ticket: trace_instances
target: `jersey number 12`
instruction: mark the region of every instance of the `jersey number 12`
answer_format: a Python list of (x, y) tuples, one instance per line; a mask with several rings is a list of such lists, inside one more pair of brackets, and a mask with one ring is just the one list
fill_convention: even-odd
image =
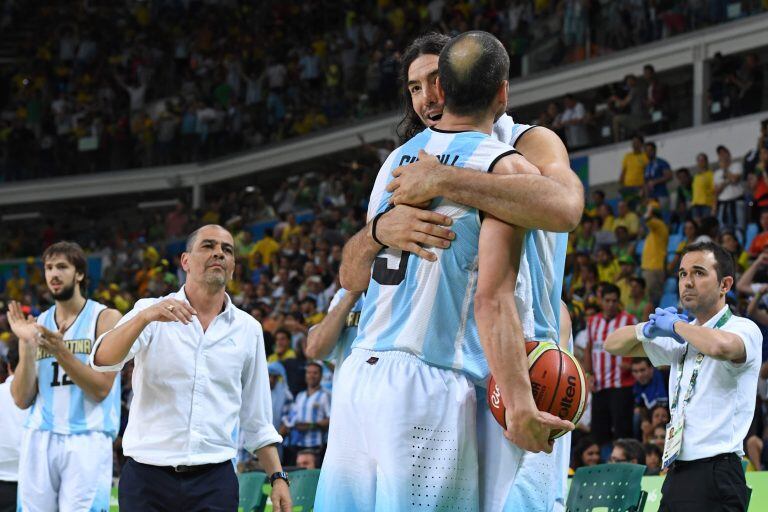
[[(57, 361), (52, 361), (53, 372), (53, 376), (51, 384), (52, 387), (65, 385), (69, 385), (73, 384), (66, 373), (62, 368), (60, 373), (60, 367)], [(61, 378), (58, 376), (61, 372)]]

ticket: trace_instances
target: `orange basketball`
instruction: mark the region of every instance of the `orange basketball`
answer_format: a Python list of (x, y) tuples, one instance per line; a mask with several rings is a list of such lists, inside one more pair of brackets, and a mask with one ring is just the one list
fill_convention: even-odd
[[(545, 411), (576, 424), (582, 416), (586, 403), (586, 384), (584, 374), (578, 362), (572, 354), (553, 343), (526, 341), (526, 351), (528, 355), (530, 379), (535, 402), (539, 410)], [(504, 403), (499, 389), (491, 375), (487, 391), (487, 400), (492, 413), (502, 428), (506, 428)], [(565, 434), (567, 431), (553, 431), (550, 439), (555, 439)]]

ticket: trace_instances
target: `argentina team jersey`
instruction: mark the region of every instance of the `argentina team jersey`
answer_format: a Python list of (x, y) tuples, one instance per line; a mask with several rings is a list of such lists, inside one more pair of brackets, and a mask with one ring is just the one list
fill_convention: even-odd
[[(412, 254), (391, 248), (383, 249), (374, 261), (371, 279), (363, 305), (358, 334), (353, 347), (381, 351), (397, 350), (412, 353), (430, 365), (463, 371), (475, 381), (487, 378), (488, 368), (480, 342), (474, 314), (474, 297), (477, 283), (478, 245), (481, 221), (478, 210), (437, 197), (429, 208), (453, 219), (452, 229), (457, 236), (448, 249), (429, 247), (438, 257), (437, 262), (430, 262)], [(480, 132), (443, 132), (436, 129), (426, 129), (391, 154), (380, 170), (371, 197), (368, 213), (368, 220), (387, 209), (391, 194), (385, 190), (395, 168), (416, 160), (420, 148), (437, 157), (445, 164), (487, 172), (503, 157), (515, 151), (510, 146)]]
[[(109, 395), (101, 402), (93, 401), (70, 379), (53, 356), (42, 348), (38, 348), (36, 356), (38, 380), (38, 393), (25, 426), (31, 429), (51, 431), (60, 434), (79, 434), (96, 431), (116, 437), (119, 426), (120, 408), (120, 375), (116, 377)], [(92, 346), (95, 341), (98, 316), (107, 307), (92, 300), (87, 300), (82, 310), (64, 335), (65, 344), (78, 360), (87, 366)], [(40, 315), (37, 320), (39, 324), (54, 332), (59, 329), (55, 322), (55, 305)]]
[[(531, 340), (559, 342), (560, 307), (564, 270), (568, 239), (568, 233), (558, 233), (539, 230), (529, 230), (525, 235), (516, 288), (516, 302), (525, 338)], [(502, 142), (515, 146), (520, 137), (535, 126), (515, 123), (510, 115), (504, 114), (495, 122), (492, 136)]]

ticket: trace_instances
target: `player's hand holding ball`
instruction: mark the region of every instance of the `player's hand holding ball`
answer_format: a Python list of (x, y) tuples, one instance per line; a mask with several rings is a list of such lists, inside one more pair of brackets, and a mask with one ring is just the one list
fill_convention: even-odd
[(552, 452), (554, 441), (551, 432), (566, 432), (574, 429), (573, 423), (562, 419), (547, 412), (538, 410), (533, 403), (533, 407), (528, 407), (524, 410), (507, 408), (505, 413), (506, 425), (504, 436), (520, 448), (534, 453), (542, 451), (548, 453)]
[(143, 310), (139, 314), (143, 315), (145, 322), (148, 324), (155, 321), (164, 322), (172, 322), (177, 321), (181, 322), (185, 325), (189, 324), (192, 320), (193, 316), (197, 315), (196, 311), (188, 303), (173, 299), (166, 299), (155, 304)]

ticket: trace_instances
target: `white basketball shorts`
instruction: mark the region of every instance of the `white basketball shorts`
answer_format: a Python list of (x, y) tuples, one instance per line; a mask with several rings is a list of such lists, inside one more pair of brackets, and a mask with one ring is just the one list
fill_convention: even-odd
[(555, 440), (552, 454), (525, 452), (504, 437), (502, 429), (493, 416), (487, 404), (485, 389), (478, 386), (477, 398), (478, 454), (480, 473), (480, 507), (482, 512), (515, 512), (519, 511), (534, 512), (557, 512), (565, 509), (566, 489), (570, 450), (570, 433)]
[(476, 404), (474, 385), (460, 372), (430, 366), (411, 354), (399, 351), (377, 352), (356, 348), (342, 366), (334, 390), (328, 448), (323, 465), (315, 503), (315, 512), (478, 511), (478, 472), (475, 422)]
[(19, 473), (19, 511), (30, 512), (108, 512), (112, 480), (112, 438), (102, 432), (91, 432), (84, 434), (68, 435), (58, 434), (47, 431), (25, 429), (22, 439)]

